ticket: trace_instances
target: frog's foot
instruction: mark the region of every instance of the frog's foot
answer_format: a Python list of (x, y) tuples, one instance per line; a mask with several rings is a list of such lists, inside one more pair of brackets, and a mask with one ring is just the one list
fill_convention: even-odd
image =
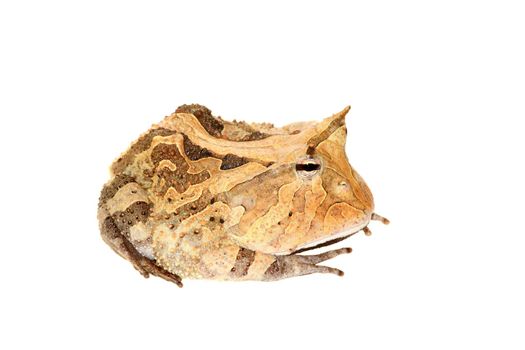
[(151, 274), (165, 279), (176, 284), (181, 288), (183, 285), (179, 276), (171, 273), (156, 265), (155, 261), (149, 259), (141, 255), (127, 238), (127, 237), (122, 234), (116, 225), (112, 217), (108, 216), (103, 222), (101, 226), (101, 234), (104, 241), (116, 252), (121, 256), (132, 263), (134, 267), (143, 277), (148, 278)]
[(331, 273), (339, 276), (343, 276), (344, 272), (338, 269), (317, 264), (342, 254), (346, 254), (351, 252), (352, 248), (342, 248), (315, 255), (297, 255), (275, 256), (276, 259), (265, 272), (263, 280), (270, 281), (315, 273)]

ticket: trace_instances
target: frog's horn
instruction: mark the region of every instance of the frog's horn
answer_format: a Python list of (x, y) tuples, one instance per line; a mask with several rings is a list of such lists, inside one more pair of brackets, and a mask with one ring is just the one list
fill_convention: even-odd
[(345, 115), (350, 111), (351, 106), (347, 106), (341, 111), (325, 119), (316, 126), (317, 133), (307, 141), (308, 147), (310, 152), (314, 150), (317, 145), (329, 137), (338, 129), (345, 126)]

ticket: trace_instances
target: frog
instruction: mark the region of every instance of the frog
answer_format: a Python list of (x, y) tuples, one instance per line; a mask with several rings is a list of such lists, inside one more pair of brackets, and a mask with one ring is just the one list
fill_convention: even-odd
[(210, 109), (200, 104), (185, 104), (150, 128), (131, 144), (110, 166), (110, 180), (104, 184), (99, 199), (97, 215), (102, 239), (114, 251), (129, 262), (144, 277), (157, 276), (182, 287), (182, 279), (205, 279), (231, 281), (273, 281), (317, 273), (325, 273), (343, 276), (343, 270), (320, 263), (353, 250), (349, 246), (315, 254), (304, 254), (304, 252), (334, 244), (360, 231), (370, 235), (369, 223), (374, 219), (387, 224), (389, 220), (374, 212), (374, 200), (369, 187), (348, 161), (345, 149), (347, 135), (346, 118), (350, 106), (320, 121), (296, 122), (278, 128), (270, 123), (249, 123), (242, 121), (229, 121), (213, 115)]

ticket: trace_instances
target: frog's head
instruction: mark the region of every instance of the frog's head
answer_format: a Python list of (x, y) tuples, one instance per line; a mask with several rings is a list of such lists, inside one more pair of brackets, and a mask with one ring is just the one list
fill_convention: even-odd
[[(228, 204), (242, 213), (238, 224), (229, 231), (242, 246), (272, 254), (284, 254), (311, 247), (352, 234), (364, 228), (372, 218), (373, 204), (372, 194), (363, 180), (348, 162), (345, 151), (346, 132), (345, 117), (349, 110), (349, 106), (342, 111), (317, 123), (311, 122), (290, 124), (275, 131), (275, 135), (262, 140), (244, 144), (242, 148), (237, 148), (237, 152), (267, 162), (267, 168), (257, 167), (258, 175), (254, 174), (252, 179), (232, 188), (226, 195)], [(254, 150), (249, 154), (248, 148)]]
[[(347, 132), (345, 117), (351, 107), (347, 107), (340, 112), (311, 127), (311, 136), (304, 145), (304, 153), (297, 158), (294, 169), (298, 180), (302, 181), (302, 186), (312, 193), (309, 197), (315, 197), (317, 193), (320, 199), (315, 207), (315, 214), (304, 237), (304, 241), (295, 249), (302, 249), (314, 246), (342, 237), (347, 236), (364, 228), (370, 221), (374, 207), (373, 197), (366, 183), (350, 164), (347, 158), (345, 150)], [(297, 203), (296, 211), (300, 212), (302, 203)]]

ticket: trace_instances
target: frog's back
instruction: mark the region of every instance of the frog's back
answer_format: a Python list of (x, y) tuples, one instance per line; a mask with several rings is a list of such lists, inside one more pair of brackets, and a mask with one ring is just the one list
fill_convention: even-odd
[[(238, 156), (239, 145), (265, 139), (271, 135), (256, 129), (245, 123), (231, 123), (212, 116), (211, 110), (199, 105), (183, 105), (172, 114), (140, 136), (111, 166), (112, 178), (103, 188), (99, 202), (99, 218), (104, 239), (118, 253), (129, 260), (146, 258), (170, 272), (185, 277), (213, 277), (219, 272), (211, 271), (207, 263), (205, 267), (200, 263), (210, 253), (222, 252), (235, 261), (239, 248), (226, 237), (225, 230), (233, 226), (232, 216), (240, 216), (239, 212), (233, 213), (230, 207), (217, 199), (237, 185), (251, 179), (267, 170), (274, 162), (253, 156), (255, 148)], [(127, 240), (132, 244), (127, 247), (117, 247), (118, 243)], [(262, 126), (269, 130), (274, 127), (268, 124)], [(130, 252), (133, 248), (141, 258)]]

